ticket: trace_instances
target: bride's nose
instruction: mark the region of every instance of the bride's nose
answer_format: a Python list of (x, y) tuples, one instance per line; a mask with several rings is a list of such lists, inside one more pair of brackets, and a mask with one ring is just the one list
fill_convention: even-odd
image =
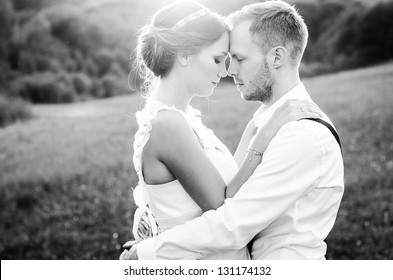
[(219, 66), (219, 71), (217, 76), (221, 78), (223, 78), (227, 76), (227, 72), (226, 70), (225, 63), (221, 63)]

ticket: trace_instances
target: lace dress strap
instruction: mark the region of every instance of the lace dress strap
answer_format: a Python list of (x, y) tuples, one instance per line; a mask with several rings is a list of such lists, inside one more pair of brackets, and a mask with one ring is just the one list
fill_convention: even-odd
[[(134, 167), (138, 176), (138, 185), (134, 188), (133, 193), (134, 201), (138, 207), (134, 215), (133, 230), (134, 238), (138, 241), (154, 236), (160, 233), (160, 229), (151, 210), (148, 205), (143, 186), (146, 184), (143, 177), (142, 168), (142, 155), (143, 149), (150, 137), (150, 132), (152, 129), (152, 121), (157, 115), (160, 110), (174, 110), (179, 111), (173, 106), (168, 106), (159, 102), (149, 101), (145, 105), (144, 109), (136, 113), (136, 118), (138, 125), (138, 130), (135, 135), (133, 146), (134, 152), (133, 159)], [(143, 226), (141, 221), (144, 221)]]
[(133, 159), (134, 167), (138, 176), (139, 184), (143, 184), (145, 183), (142, 172), (142, 152), (144, 148), (150, 137), (150, 131), (152, 130), (152, 126), (151, 122), (155, 119), (159, 112), (163, 110), (168, 110), (177, 111), (185, 115), (183, 111), (179, 110), (174, 106), (168, 106), (164, 104), (157, 101), (147, 101), (147, 102), (143, 110), (136, 112), (136, 118), (138, 125), (138, 130), (135, 135), (133, 147), (134, 151)]

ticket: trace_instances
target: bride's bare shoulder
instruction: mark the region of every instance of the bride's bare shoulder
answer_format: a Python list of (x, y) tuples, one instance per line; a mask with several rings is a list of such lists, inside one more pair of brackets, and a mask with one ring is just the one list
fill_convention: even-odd
[(161, 110), (157, 115), (151, 122), (152, 126), (151, 135), (152, 138), (162, 143), (166, 140), (172, 142), (176, 142), (177, 138), (182, 138), (188, 134), (193, 132), (183, 113), (173, 110)]

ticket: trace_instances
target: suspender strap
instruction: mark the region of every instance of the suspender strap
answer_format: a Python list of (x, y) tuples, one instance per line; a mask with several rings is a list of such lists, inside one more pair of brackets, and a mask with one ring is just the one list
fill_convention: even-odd
[(341, 144), (339, 136), (335, 129), (332, 126), (332, 125), (325, 121), (321, 119), (315, 118), (305, 118), (303, 119), (314, 121), (319, 123), (323, 125), (328, 128), (335, 138), (338, 143), (340, 147), (341, 153), (342, 151)]
[[(315, 118), (305, 118), (301, 120), (309, 120), (317, 122), (323, 125), (328, 128), (333, 135), (340, 147), (340, 148), (342, 154), (341, 144), (339, 136), (335, 129), (327, 122), (321, 119)], [(253, 238), (247, 245), (248, 249), (250, 253), (252, 252), (252, 248), (254, 240)]]

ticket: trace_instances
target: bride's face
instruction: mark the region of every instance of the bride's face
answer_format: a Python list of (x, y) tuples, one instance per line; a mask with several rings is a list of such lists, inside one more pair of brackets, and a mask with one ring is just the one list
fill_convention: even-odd
[(221, 77), (225, 77), (227, 73), (225, 65), (225, 60), (227, 56), (229, 47), (229, 35), (226, 31), (219, 39), (212, 44), (205, 47), (196, 54), (190, 55), (187, 70), (188, 83), (190, 92), (196, 95), (204, 97), (211, 95), (219, 82)]

